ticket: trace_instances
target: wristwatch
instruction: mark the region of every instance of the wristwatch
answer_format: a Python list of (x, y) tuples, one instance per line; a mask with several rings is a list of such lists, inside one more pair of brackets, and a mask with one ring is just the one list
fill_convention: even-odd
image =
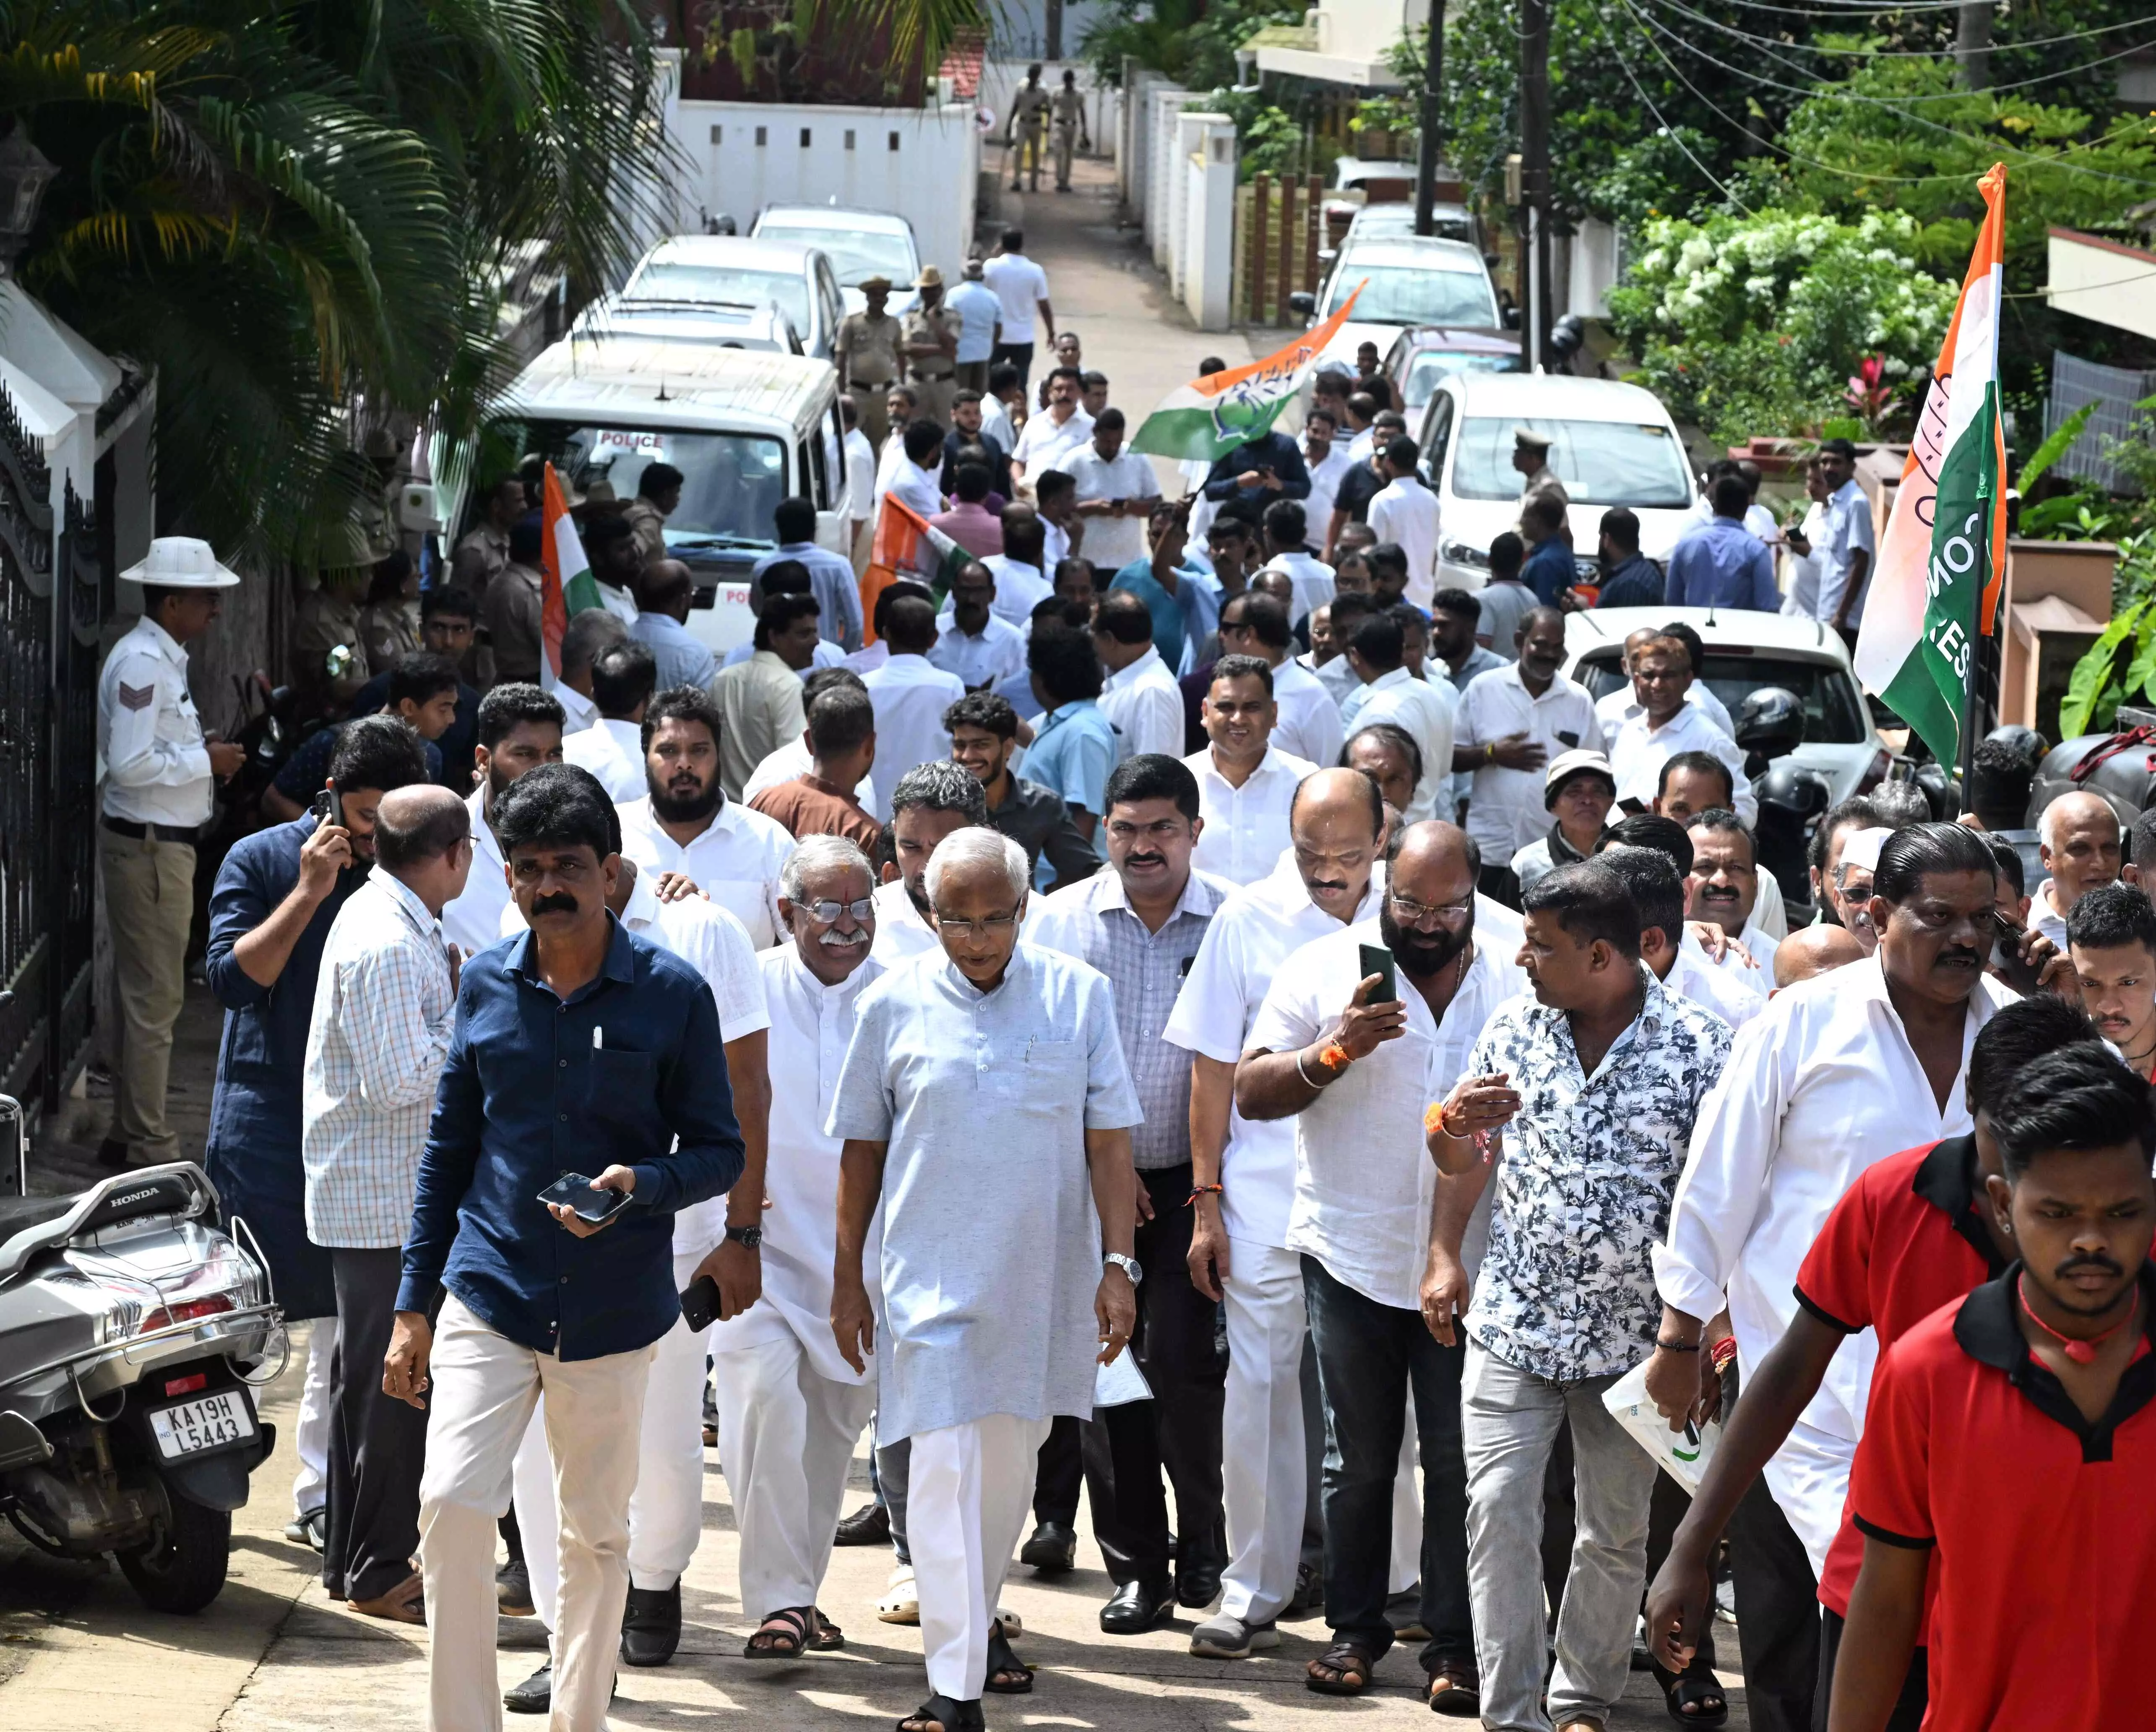
[(725, 1232), (725, 1239), (740, 1244), (752, 1250), (759, 1249), (763, 1235), (760, 1226), (728, 1226)]
[(1142, 1270), (1135, 1257), (1121, 1253), (1106, 1252), (1103, 1257), (1104, 1265), (1111, 1265), (1122, 1268), (1133, 1286), (1137, 1285), (1142, 1280)]

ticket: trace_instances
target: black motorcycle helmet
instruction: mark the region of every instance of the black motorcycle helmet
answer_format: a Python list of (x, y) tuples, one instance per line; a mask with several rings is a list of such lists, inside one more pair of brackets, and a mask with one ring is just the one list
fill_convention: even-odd
[(1801, 701), (1785, 687), (1763, 686), (1753, 691), (1740, 705), (1734, 717), (1736, 743), (1750, 756), (1769, 760), (1786, 755), (1804, 742), (1804, 718)]

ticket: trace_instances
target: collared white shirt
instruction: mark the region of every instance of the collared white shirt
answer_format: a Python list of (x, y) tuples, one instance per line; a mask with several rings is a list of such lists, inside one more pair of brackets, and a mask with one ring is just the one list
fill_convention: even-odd
[(1019, 629), (991, 611), (979, 635), (968, 635), (948, 615), (927, 657), (932, 666), (957, 677), (968, 690), (993, 685), (1024, 670), (1026, 666), (1026, 636)]
[(1748, 826), (1757, 823), (1758, 800), (1744, 768), (1744, 755), (1730, 738), (1712, 724), (1696, 707), (1687, 705), (1659, 728), (1650, 727), (1645, 712), (1624, 722), (1611, 738), (1609, 754), (1620, 799), (1635, 799), (1650, 805), (1658, 795), (1661, 767), (1671, 758), (1686, 752), (1705, 751), (1729, 768), (1737, 815)]
[(845, 433), (844, 448), (850, 517), (857, 523), (871, 520), (876, 510), (878, 466), (875, 451), (865, 433), (857, 426)]
[[(1595, 707), (1605, 749), (1623, 722), (1644, 713), (1644, 707), (1637, 702), (1630, 679), (1595, 702)], [(1727, 707), (1707, 685), (1696, 679), (1686, 693), (1686, 706), (1699, 708), (1714, 726), (1733, 740), (1734, 723)]]
[[(1437, 1171), (1425, 1146), (1421, 1119), (1428, 1105), (1450, 1093), (1492, 1012), (1527, 989), (1524, 974), (1479, 941), (1460, 984), (1440, 1023), (1409, 981), (1399, 982), (1407, 1032), (1355, 1062), (1295, 1118), (1296, 1180), (1286, 1249), (1317, 1257), (1332, 1277), (1380, 1305), (1417, 1311)], [(1358, 947), (1384, 943), (1375, 917), (1313, 942), (1289, 956), (1273, 979), (1248, 1039), (1248, 1048), (1282, 1053), (1303, 1048), (1334, 1025), (1363, 977)]]
[[(1781, 536), (1781, 527), (1768, 508), (1754, 501), (1748, 506), (1742, 520), (1745, 529), (1762, 542), (1773, 545)], [(1683, 521), (1686, 527), (1712, 524), (1716, 516), (1710, 495), (1702, 494), (1687, 512)]]
[(2062, 955), (2067, 951), (2067, 922), (2065, 915), (2058, 910), (2055, 899), (2055, 880), (2047, 877), (2041, 882), (2030, 901), (2029, 923), (2051, 942)]
[(1662, 983), (1666, 990), (1706, 1010), (1734, 1029), (1750, 1021), (1766, 1008), (1766, 998), (1736, 978), (1735, 972), (1714, 964), (1688, 933)]
[(1389, 722), (1403, 728), (1416, 741), (1422, 757), (1422, 774), (1405, 817), (1412, 823), (1436, 815), (1439, 799), (1450, 779), (1455, 737), (1457, 696), (1447, 680), (1419, 681), (1404, 666), (1389, 671), (1361, 688), (1342, 709), (1343, 725), (1349, 734), (1378, 722)]
[(1066, 421), (1057, 424), (1051, 410), (1044, 409), (1030, 416), (1018, 434), (1016, 444), (1010, 455), (1013, 464), (1023, 465), (1027, 480), (1035, 482), (1041, 473), (1060, 467), (1062, 460), (1091, 442), (1094, 427), (1093, 418), (1081, 408), (1076, 408)]
[[(762, 1216), (762, 1296), (747, 1312), (714, 1325), (708, 1340), (713, 1352), (730, 1352), (790, 1336), (798, 1343), (818, 1376), (856, 1385), (876, 1374), (872, 1358), (865, 1374), (855, 1372), (839, 1356), (829, 1321), (836, 1246), (836, 1200), (842, 1139), (824, 1133), (845, 1056), (855, 1030), (859, 996), (886, 972), (872, 953), (838, 984), (827, 986), (803, 964), (793, 942), (762, 952), (755, 960), (769, 1026), (767, 1066), (771, 1087), (766, 1190), (771, 1205)], [(882, 1214), (873, 1218), (863, 1257), (863, 1272), (873, 1299), (877, 1293)]]
[(644, 871), (683, 873), (713, 902), (735, 916), (758, 949), (771, 945), (783, 928), (777, 909), (779, 873), (794, 846), (794, 839), (775, 820), (732, 799), (724, 799), (706, 828), (685, 845), (675, 843), (652, 814), (648, 796), (619, 807), (625, 854)]
[(990, 605), (993, 614), (1024, 631), (1029, 625), (1033, 609), (1053, 593), (1052, 585), (1038, 568), (1001, 553), (987, 557), (979, 563), (994, 576), (995, 593)]
[(439, 923), (410, 888), (378, 866), (340, 908), (325, 942), (313, 1005), (304, 1070), (301, 1146), (307, 1236), (316, 1244), (329, 1247), (388, 1248), (402, 1245), (411, 1225), (419, 1163), (454, 1020), (455, 994)]
[[(1759, 966), (1750, 967), (1731, 949), (1717, 960), (1687, 927), (1679, 948), (1699, 969), (1717, 976), (1727, 988), (1743, 990), (1747, 995), (1763, 1003), (1773, 989), (1773, 959), (1777, 942), (1766, 937), (1756, 928), (1748, 924), (1739, 941)], [(1734, 1026), (1740, 1025), (1738, 1018), (1725, 1017)]]
[(1204, 829), (1192, 856), (1194, 866), (1240, 887), (1269, 877), (1284, 858), (1290, 858), (1289, 809), (1297, 785), (1317, 766), (1268, 743), (1264, 757), (1240, 788), (1231, 785), (1215, 763), (1211, 745), (1182, 759), (1198, 780)]
[(843, 665), (852, 671), (864, 675), (875, 668), (881, 666), (889, 659), (890, 650), (887, 640), (880, 639), (875, 642), (849, 654), (844, 657)]
[(640, 798), (649, 790), (642, 746), (640, 724), (601, 717), (595, 726), (563, 741), (563, 762), (585, 768), (600, 781), (610, 799), (619, 804)]
[(1317, 462), (1311, 462), (1306, 448), (1304, 459), (1310, 475), (1311, 492), (1305, 501), (1307, 531), (1312, 540), (1322, 544), (1335, 509), (1337, 488), (1354, 462), (1342, 443), (1329, 444), (1326, 457)]
[(1047, 571), (1051, 574), (1072, 550), (1070, 532), (1060, 524), (1044, 516), (1040, 519), (1043, 533), (1043, 560)]
[(1016, 432), (1008, 406), (1002, 400), (991, 396), (984, 396), (980, 405), (983, 418), (981, 433), (993, 439), (1007, 455), (1015, 442)]
[(1813, 544), (1815, 556), (1820, 562), (1818, 584), (1818, 619), (1831, 624), (1848, 584), (1855, 552), (1861, 549), (1872, 556), (1852, 604), (1846, 609), (1845, 624), (1853, 629), (1861, 622), (1872, 577), (1876, 574), (1876, 549), (1871, 501), (1853, 477), (1828, 499), (1825, 539)]
[(944, 507), (936, 475), (918, 466), (906, 455), (895, 435), (892, 443), (898, 451), (896, 460), (886, 462), (879, 483), (879, 494), (894, 497), (925, 519), (938, 514)]
[(188, 686), (186, 650), (146, 614), (113, 646), (100, 673), (97, 699), (98, 751), (104, 765), (103, 813), (126, 821), (194, 829), (207, 822), (213, 809), (215, 783), (203, 732)]
[(1181, 690), (1155, 647), (1148, 641), (1141, 657), (1107, 677), (1098, 701), (1101, 712), (1117, 731), (1120, 759), (1146, 753), (1180, 756), (1184, 737), (1184, 717)]
[[(1085, 449), (1071, 453), (1060, 466), (1075, 478), (1078, 502), (1109, 500), (1151, 501), (1161, 496), (1151, 460), (1125, 447), (1112, 462), (1104, 460), (1090, 444)], [(1112, 571), (1147, 555), (1145, 514), (1116, 516), (1094, 516), (1086, 518), (1085, 555), (1100, 570)]]
[(1317, 607), (1330, 604), (1337, 588), (1334, 568), (1300, 548), (1275, 555), (1262, 569), (1280, 572), (1290, 577), (1293, 593), (1291, 625), (1300, 624)]
[(1314, 660), (1315, 651), (1296, 659), (1324, 688), (1333, 700), (1345, 727), (1346, 717), (1362, 685), (1346, 655), (1337, 654), (1321, 665)]
[(1278, 713), (1271, 742), (1280, 750), (1321, 767), (1335, 764), (1342, 743), (1343, 730), (1339, 706), (1323, 680), (1298, 660), (1291, 658), (1272, 667), (1273, 697)]
[(504, 857), (485, 815), (486, 789), (484, 783), (466, 799), (474, 856), (463, 893), (444, 907), (441, 923), (444, 937), (466, 959), (499, 942), (503, 931), (503, 911), (511, 907), (512, 897), (506, 878)]
[[(1262, 1003), (1284, 961), (1306, 943), (1346, 929), (1342, 923), (1312, 902), (1291, 852), (1270, 876), (1235, 893), (1215, 912), (1162, 1038), (1194, 1054), (1232, 1066), (1253, 1043), (1250, 1036)], [(1291, 1119), (1248, 1121), (1231, 1105), (1228, 1139), (1223, 1154), (1220, 1206), (1229, 1238), (1273, 1248), (1286, 1247), (1296, 1172), (1295, 1129)], [(1359, 922), (1374, 917), (1383, 893), (1384, 868), (1379, 863), (1353, 917)]]
[[(1544, 749), (1546, 765), (1575, 748), (1593, 750), (1600, 740), (1593, 699), (1585, 688), (1559, 673), (1539, 697), (1528, 693), (1516, 661), (1478, 674), (1460, 693), (1455, 730), (1455, 749), (1480, 751), (1516, 734), (1525, 733)], [(1487, 759), (1471, 770), (1466, 827), (1487, 864), (1497, 865), (1548, 832), (1553, 819), (1544, 803), (1545, 769), (1514, 770)]]
[(875, 714), (876, 753), (870, 772), (875, 797), (871, 809), (880, 823), (891, 820), (891, 794), (905, 773), (921, 763), (948, 758), (952, 742), (941, 719), (949, 706), (965, 696), (965, 686), (959, 677), (933, 666), (927, 657), (911, 654), (894, 654), (884, 666), (863, 677)]
[(1439, 500), (1413, 475), (1393, 478), (1371, 501), (1366, 519), (1380, 542), (1397, 542), (1407, 554), (1406, 599), (1427, 611), (1435, 592), (1440, 533)]
[[(744, 805), (752, 801), (762, 791), (812, 773), (814, 760), (804, 739), (797, 737), (794, 740), (779, 747), (760, 760), (744, 786), (742, 798)], [(865, 776), (856, 784), (855, 798), (865, 810), (873, 804), (874, 794), (872, 779)]]
[(876, 925), (871, 954), (887, 969), (896, 968), (932, 950), (940, 950), (940, 938), (915, 907), (901, 876), (881, 884), (874, 892)]
[[(852, 658), (839, 644), (820, 637), (814, 647), (810, 666), (801, 670), (790, 670), (797, 680), (805, 681), (810, 673), (824, 668), (854, 666)], [(736, 645), (720, 658), (721, 671), (751, 660), (759, 653), (751, 640)]]
[[(1738, 1035), (1721, 1080), (1702, 1106), (1664, 1244), (1653, 1253), (1658, 1289), (1671, 1308), (1705, 1320), (1727, 1305), (1743, 1364), (1758, 1366), (1794, 1316), (1795, 1274), (1833, 1206), (1866, 1169), (1886, 1155), (1967, 1132), (1972, 1123), (1964, 1091), (1968, 1055), (1978, 1029), (2015, 994), (1988, 977), (1980, 977), (1969, 1005), (1961, 1068), (1942, 1110), (1891, 1000), (1877, 954), (1780, 991)], [(1765, 1472), (1771, 1488), (1820, 1570), (1842, 1514), (1849, 1469), (1867, 1401), (1876, 1340), (1867, 1330), (1840, 1347), (1816, 1395)]]
[[(562, 705), (564, 713), (563, 735), (565, 743), (569, 737), (593, 727), (599, 719), (596, 702), (563, 682), (553, 680), (546, 687)], [(542, 676), (548, 671), (542, 666)]]

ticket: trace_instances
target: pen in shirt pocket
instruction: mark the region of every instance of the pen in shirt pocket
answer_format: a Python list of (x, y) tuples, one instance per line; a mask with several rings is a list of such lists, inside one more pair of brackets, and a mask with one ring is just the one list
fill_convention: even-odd
[(593, 1047), (594, 1051), (603, 1051), (603, 1030), (601, 1026), (595, 1025), (593, 1031)]

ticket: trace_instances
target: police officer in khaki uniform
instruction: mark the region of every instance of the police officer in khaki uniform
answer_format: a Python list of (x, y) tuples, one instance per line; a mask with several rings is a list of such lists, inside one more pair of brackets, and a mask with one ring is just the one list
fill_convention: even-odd
[(901, 360), (903, 331), (900, 320), (886, 311), (892, 285), (888, 277), (872, 276), (858, 285), (865, 300), (865, 311), (844, 316), (835, 337), (835, 359), (844, 386), (856, 402), (860, 426), (879, 450), (888, 430), (884, 393), (906, 377)]
[(1061, 87), (1050, 100), (1056, 192), (1070, 193), (1074, 148), (1092, 151), (1086, 121), (1084, 95), (1077, 90), (1075, 72), (1066, 69), (1062, 75)]
[(121, 582), (141, 585), (141, 618), (107, 655), (98, 687), (99, 747), (105, 768), (99, 842), (106, 913), (112, 936), (121, 1033), (114, 1121), (99, 1158), (110, 1166), (177, 1160), (181, 1149), (165, 1115), (173, 1029), (183, 1002), (185, 958), (192, 912), (196, 836), (213, 812), (215, 783), (234, 773), (245, 758), (240, 746), (206, 738), (188, 689), (185, 644), (206, 634), (220, 613), (220, 592), (241, 580), (218, 562), (208, 543), (187, 537), (155, 539), (146, 561), (120, 573)]
[(933, 265), (923, 265), (916, 283), (920, 305), (902, 319), (903, 343), (909, 378), (916, 392), (920, 414), (947, 429), (954, 383), (959, 321), (943, 303), (944, 285), (939, 269)]
[(1012, 155), (1013, 190), (1027, 191), (1023, 178), (1029, 167), (1032, 191), (1039, 191), (1042, 161), (1047, 140), (1051, 101), (1050, 93), (1041, 86), (1042, 66), (1036, 62), (1028, 67), (1026, 83), (1014, 93), (1004, 139), (1005, 147), (1018, 146)]

